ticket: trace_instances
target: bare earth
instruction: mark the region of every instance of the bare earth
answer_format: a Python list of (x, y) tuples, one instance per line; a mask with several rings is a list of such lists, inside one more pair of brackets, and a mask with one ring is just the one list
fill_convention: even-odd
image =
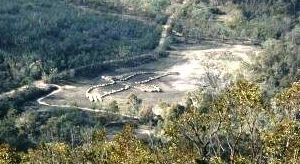
[[(133, 68), (124, 68), (108, 73), (95, 75), (95, 79), (81, 79), (62, 87), (62, 91), (43, 100), (49, 104), (66, 105), (72, 105), (81, 107), (96, 108), (100, 106), (105, 105), (113, 100), (117, 100), (123, 112), (125, 111), (126, 104), (128, 96), (133, 93), (143, 100), (143, 105), (156, 106), (159, 102), (176, 103), (181, 103), (188, 92), (194, 91), (199, 87), (209, 85), (208, 75), (217, 76), (222, 86), (227, 84), (231, 81), (236, 79), (236, 77), (241, 75), (245, 78), (250, 78), (252, 72), (245, 66), (251, 63), (261, 50), (258, 48), (253, 46), (239, 45), (228, 45), (224, 44), (214, 45), (212, 49), (209, 42), (200, 46), (179, 46), (177, 50), (170, 51), (170, 55), (166, 58), (159, 59), (159, 61), (143, 65)], [(112, 76), (132, 73), (141, 71), (150, 72), (158, 72), (162, 73), (167, 72), (177, 72), (180, 74), (167, 76), (146, 84), (155, 84), (161, 88), (163, 92), (153, 93), (144, 92), (136, 88), (131, 89), (105, 97), (102, 103), (98, 103), (90, 102), (85, 96), (85, 91), (91, 86), (101, 83), (100, 77), (104, 75), (108, 75)], [(113, 88), (117, 88), (120, 87), (116, 85), (111, 88), (100, 88), (92, 91), (95, 92), (104, 92)], [(142, 80), (148, 77), (140, 77)], [(157, 111), (158, 114), (162, 111)]]

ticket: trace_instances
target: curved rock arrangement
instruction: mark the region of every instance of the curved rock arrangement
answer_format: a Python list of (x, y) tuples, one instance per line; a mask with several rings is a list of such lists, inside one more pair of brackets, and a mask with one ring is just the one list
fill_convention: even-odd
[[(102, 95), (98, 94), (99, 93), (95, 94), (91, 93), (94, 89), (107, 86), (112, 85), (118, 82), (124, 82), (138, 75), (152, 73), (150, 72), (138, 72), (123, 78), (110, 78), (106, 79), (106, 76), (102, 78), (110, 81), (109, 83), (96, 85), (91, 87), (87, 89), (86, 93), (85, 93), (87, 98), (92, 102), (97, 101), (102, 101), (102, 98), (117, 93), (130, 89), (133, 86), (129, 85), (126, 85), (122, 88), (118, 90), (113, 90)], [(180, 12), (181, 11), (174, 11), (168, 18), (168, 19), (165, 25), (163, 25), (163, 30), (161, 34), (158, 46), (156, 47), (156, 51), (162, 51), (164, 50), (164, 46), (168, 39), (167, 39), (174, 24), (175, 19)], [(133, 83), (136, 85), (149, 83), (150, 82), (166, 76), (172, 75), (176, 75), (179, 73), (169, 72), (171, 73), (166, 73), (162, 75), (154, 77), (150, 77), (149, 79)], [(178, 2), (178, 3), (183, 5), (190, 1), (188, 0), (182, 0)], [(159, 89), (155, 88), (160, 91), (161, 91), (160, 87)], [(171, 4), (170, 8), (173, 6)], [(156, 72), (151, 72), (154, 73)]]
[[(43, 100), (55, 94), (57, 94), (63, 90), (61, 86), (54, 84), (47, 84), (41, 81), (42, 82), (37, 81), (40, 83), (36, 83), (35, 86), (39, 88), (46, 89), (53, 87), (51, 88), (56, 88), (56, 90), (54, 90), (50, 93), (44, 96), (40, 97), (37, 101), (38, 104), (51, 107), (66, 108), (73, 108), (85, 111), (95, 112), (108, 113), (115, 114), (115, 113), (104, 110), (88, 108), (86, 107), (80, 107), (71, 105), (67, 105), (49, 104)], [(139, 119), (139, 117), (138, 116), (134, 116), (126, 114), (118, 113), (118, 115), (123, 115), (121, 116), (127, 117), (134, 120)], [(51, 109), (39, 109), (38, 112), (42, 112), (50, 110), (54, 110), (50, 108)]]
[[(101, 78), (107, 81), (109, 81), (108, 83), (100, 84), (92, 86), (86, 90), (86, 97), (90, 100), (88, 101), (95, 102), (99, 101), (101, 102), (104, 97), (121, 92), (122, 92), (129, 89), (133, 87), (137, 88), (145, 92), (159, 92), (163, 91), (157, 86), (153, 86), (145, 87), (147, 86), (138, 87), (125, 84), (127, 85), (122, 84), (122, 82), (125, 82), (131, 78), (135, 77), (139, 75), (148, 74), (154, 74), (158, 72), (138, 72), (133, 74), (132, 74), (125, 77), (118, 77), (106, 76), (102, 76)], [(112, 90), (101, 95), (98, 93), (91, 93), (94, 89), (112, 85), (117, 84), (115, 83), (120, 83), (125, 86), (124, 87), (117, 90)], [(145, 84), (163, 77), (171, 75), (178, 75), (178, 72), (170, 72), (157, 76), (153, 77), (149, 77), (147, 80), (137, 81), (139, 82), (134, 82), (134, 85), (136, 85)]]
[(149, 79), (137, 82), (134, 83), (137, 84), (145, 84), (151, 82), (151, 81), (159, 79), (166, 76), (173, 75), (178, 75), (178, 73), (176, 72), (169, 72), (155, 77), (150, 77)]

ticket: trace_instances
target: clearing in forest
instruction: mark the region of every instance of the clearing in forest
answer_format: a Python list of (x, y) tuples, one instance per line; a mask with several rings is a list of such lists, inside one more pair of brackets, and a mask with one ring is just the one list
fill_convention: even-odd
[[(223, 87), (233, 80), (240, 77), (247, 78), (251, 76), (251, 71), (248, 67), (261, 50), (258, 47), (245, 45), (237, 45), (219, 44), (208, 42), (195, 46), (177, 46), (176, 50), (171, 51), (168, 57), (159, 59), (158, 61), (131, 68), (121, 68), (114, 71), (96, 74), (93, 79), (81, 78), (77, 78), (77, 80), (69, 83), (67, 86), (63, 86), (61, 92), (42, 100), (50, 104), (71, 105), (82, 107), (95, 108), (99, 105), (101, 106), (109, 103), (113, 100), (116, 100), (121, 108), (121, 112), (125, 111), (126, 104), (128, 100), (128, 96), (132, 93), (143, 100), (143, 106), (154, 106), (162, 102), (172, 103), (176, 102), (179, 103), (183, 101), (187, 93), (195, 90), (201, 87), (209, 87), (213, 85), (217, 87)], [(118, 92), (107, 95), (98, 100), (90, 100), (86, 95), (87, 90), (94, 86), (94, 88), (90, 90), (90, 94), (101, 95), (116, 91)], [(159, 88), (159, 91), (151, 90), (151, 88)], [(126, 86), (130, 87), (122, 90)], [(154, 77), (162, 76), (156, 79)], [(104, 84), (112, 83), (106, 86)], [(145, 83), (138, 83), (144, 81)], [(150, 88), (150, 91), (146, 90)]]

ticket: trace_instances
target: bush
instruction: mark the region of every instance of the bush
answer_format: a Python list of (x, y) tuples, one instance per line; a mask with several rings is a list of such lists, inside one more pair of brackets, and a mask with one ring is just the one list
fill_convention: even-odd
[(108, 107), (109, 109), (110, 110), (115, 113), (119, 113), (120, 110), (118, 105), (117, 101), (113, 100), (115, 101), (110, 102)]

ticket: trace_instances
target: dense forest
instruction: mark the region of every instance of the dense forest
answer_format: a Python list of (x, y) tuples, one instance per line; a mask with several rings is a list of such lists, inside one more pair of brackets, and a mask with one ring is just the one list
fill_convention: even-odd
[[(256, 75), (251, 81), (240, 79), (223, 88), (217, 86), (202, 88), (188, 94), (184, 104), (170, 104), (162, 102), (158, 105), (166, 112), (162, 116), (156, 116), (149, 108), (138, 105), (143, 101), (134, 95), (128, 97), (128, 106), (134, 110), (139, 119), (119, 115), (119, 103), (113, 100), (108, 106), (99, 106), (107, 113), (96, 113), (56, 107), (38, 109), (34, 101), (25, 102), (25, 97), (35, 101), (35, 94), (46, 94), (47, 91), (40, 91), (35, 88), (14, 98), (0, 98), (0, 163), (137, 163), (284, 163), (300, 163), (300, 74), (299, 70), (300, 62), (300, 0), (121, 0), (0, 0), (0, 94), (36, 80), (55, 81), (55, 75), (63, 71), (116, 59), (125, 59), (154, 51), (158, 44), (163, 25), (172, 11), (178, 12), (168, 38), (168, 45), (185, 44), (200, 44), (206, 40), (216, 40), (220, 42), (249, 42), (262, 48), (263, 50), (254, 64), (249, 65)], [(155, 134), (144, 138), (138, 137), (134, 129), (142, 124), (153, 127)], [(109, 126), (121, 129), (117, 134), (113, 134), (110, 130)], [(121, 17), (119, 13), (132, 17)]]
[(9, 90), (11, 88), (29, 83), (34, 79), (50, 77), (63, 70), (91, 64), (117, 58), (127, 58), (133, 56), (139, 55), (155, 48), (157, 43), (160, 27), (153, 24), (146, 24), (142, 22), (133, 20), (122, 20), (122, 17), (107, 15), (98, 15), (94, 13), (80, 11), (80, 9), (71, 6), (67, 3), (61, 0), (51, 1), (35, 1), (31, 0), (21, 1), (13, 1), (7, 0), (1, 1), (0, 14), (1, 12), (0, 27), (0, 48), (1, 92)]

